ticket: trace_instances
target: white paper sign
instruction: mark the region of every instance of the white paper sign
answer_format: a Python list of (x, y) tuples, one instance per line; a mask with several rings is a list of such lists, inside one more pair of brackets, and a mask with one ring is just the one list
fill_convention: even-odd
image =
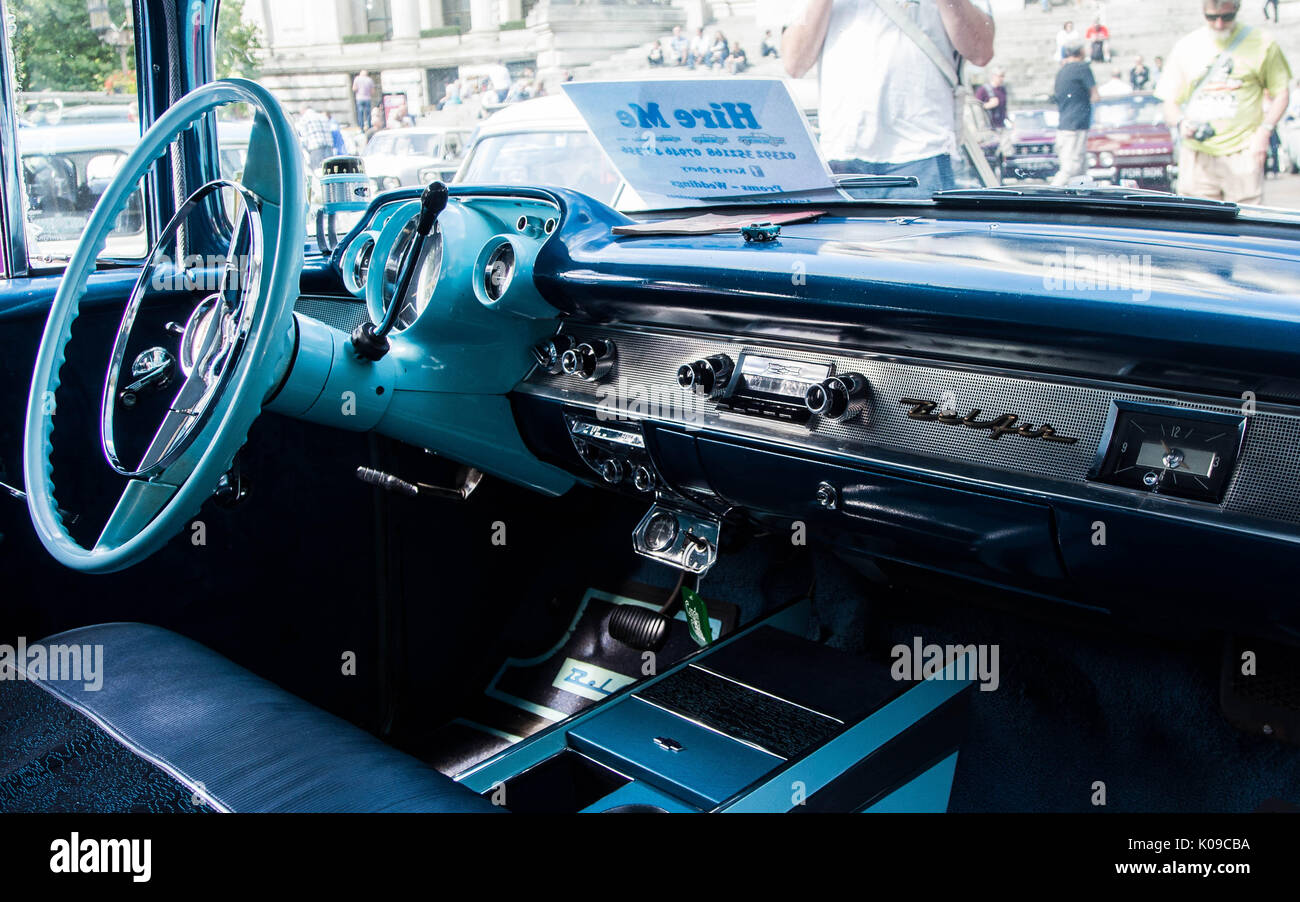
[(784, 82), (778, 79), (732, 78), (720, 79), (674, 79), (642, 81), (568, 83), (563, 86), (601, 146), (627, 183), (650, 205), (678, 206), (728, 198), (742, 200), (767, 194), (833, 188), (834, 182), (807, 123)]

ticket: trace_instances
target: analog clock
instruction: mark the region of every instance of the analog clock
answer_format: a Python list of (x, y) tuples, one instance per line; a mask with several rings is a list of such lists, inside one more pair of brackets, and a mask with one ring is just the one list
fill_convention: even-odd
[(1116, 401), (1104, 453), (1089, 478), (1095, 481), (1151, 493), (1219, 504), (1235, 466), (1246, 428), (1246, 417), (1181, 408)]

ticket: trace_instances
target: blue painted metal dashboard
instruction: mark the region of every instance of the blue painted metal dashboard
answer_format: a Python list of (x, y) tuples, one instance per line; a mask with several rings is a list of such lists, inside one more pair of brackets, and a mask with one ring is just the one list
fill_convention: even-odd
[[(1300, 615), (1273, 591), (1279, 561), (1300, 549), (1300, 257), (1293, 228), (1278, 224), (955, 210), (913, 206), (841, 208), (811, 223), (785, 226), (778, 241), (751, 245), (735, 233), (685, 236), (613, 234), (628, 218), (572, 192), (461, 188), (442, 226), (442, 252), (418, 316), (395, 342), (393, 388), (373, 428), (543, 491), (562, 492), (574, 481), (603, 484), (570, 435), (574, 416), (631, 423), (643, 442), (654, 486), (615, 479), (611, 488), (647, 503), (663, 493), (751, 524), (805, 524), (818, 538), (874, 555), (1090, 608), (1232, 626), (1300, 631)], [(1244, 436), (1219, 495), (1209, 502), (1111, 485), (1095, 477), (1115, 433), (1117, 403), (1240, 419)], [(872, 396), (861, 415), (789, 423), (694, 394), (676, 384), (679, 365), (717, 355), (793, 362), (864, 375)], [(359, 271), (359, 242), (373, 242), (374, 261), (389, 253), (413, 191), (381, 197), (331, 261), (375, 315), (380, 263)], [(528, 352), (557, 331), (572, 343), (608, 341), (618, 348), (608, 372), (591, 381), (546, 370)], [(509, 243), (518, 266), (513, 297), (498, 303), (483, 297), (485, 261), (494, 243)], [(963, 428), (997, 415), (1013, 415), (1020, 429)], [(951, 399), (952, 411), (917, 417), (917, 402)], [(829, 484), (834, 504), (817, 494)]]

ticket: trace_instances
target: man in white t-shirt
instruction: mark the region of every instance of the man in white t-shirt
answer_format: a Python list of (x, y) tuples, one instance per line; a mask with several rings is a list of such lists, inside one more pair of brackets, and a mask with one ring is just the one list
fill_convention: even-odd
[(1065, 51), (1066, 47), (1076, 42), (1080, 38), (1079, 33), (1075, 31), (1072, 21), (1066, 21), (1056, 36), (1055, 41), (1054, 59), (1059, 64), (1068, 57)]
[(1123, 71), (1117, 68), (1113, 70), (1111, 78), (1098, 87), (1099, 95), (1103, 97), (1115, 97), (1124, 96), (1132, 93), (1131, 85), (1124, 78)]
[(693, 69), (699, 64), (707, 65), (707, 61), (711, 45), (711, 39), (705, 35), (704, 29), (701, 27), (696, 29), (696, 34), (691, 40), (689, 47), (688, 66)]
[(889, 190), (889, 197), (929, 197), (933, 192), (954, 186), (952, 159), (959, 143), (954, 128), (956, 110), (953, 89), (934, 60), (878, 7), (877, 3), (897, 3), (943, 53), (955, 60), (961, 56), (982, 67), (993, 57), (994, 22), (986, 0), (804, 0), (782, 36), (781, 56), (788, 74), (799, 78), (819, 62), (821, 147), (834, 172), (917, 177), (919, 187)]

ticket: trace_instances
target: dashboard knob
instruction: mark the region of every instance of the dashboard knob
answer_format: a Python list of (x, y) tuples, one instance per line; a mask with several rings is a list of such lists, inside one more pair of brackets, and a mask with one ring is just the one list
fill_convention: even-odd
[(561, 361), (565, 352), (573, 348), (576, 343), (572, 336), (561, 334), (534, 346), (532, 352), (536, 363), (552, 375), (559, 375), (562, 371)]
[(677, 381), (680, 386), (707, 397), (712, 396), (724, 389), (730, 382), (734, 369), (734, 364), (729, 356), (718, 354), (683, 365), (677, 370)]
[(805, 393), (805, 404), (809, 411), (831, 421), (839, 422), (850, 419), (866, 408), (869, 391), (869, 384), (864, 376), (856, 373), (845, 373), (830, 377), (821, 382), (810, 386)]
[(654, 474), (647, 465), (640, 465), (634, 471), (632, 477), (634, 487), (639, 491), (643, 492), (652, 490), (655, 485), (655, 481)]
[(613, 341), (599, 339), (589, 342), (584, 342), (563, 352), (560, 360), (562, 373), (588, 381), (598, 381), (608, 375), (613, 365), (616, 354), (616, 349)]
[(616, 458), (610, 458), (606, 459), (600, 463), (599, 468), (600, 474), (605, 481), (611, 485), (615, 485), (622, 481), (626, 471), (626, 467), (622, 461)]

